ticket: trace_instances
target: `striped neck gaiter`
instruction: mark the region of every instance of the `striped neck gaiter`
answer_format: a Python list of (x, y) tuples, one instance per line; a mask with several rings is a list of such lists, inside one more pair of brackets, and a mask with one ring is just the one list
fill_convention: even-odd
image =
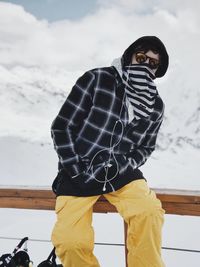
[(123, 82), (125, 85), (125, 90), (128, 98), (133, 107), (134, 115), (134, 117), (138, 120), (142, 118), (147, 117), (150, 115), (154, 108), (155, 98), (158, 93), (156, 87), (156, 86), (153, 80), (155, 77), (154, 73), (149, 69), (147, 65), (143, 64), (133, 64), (129, 66), (125, 66), (122, 73), (122, 78)]

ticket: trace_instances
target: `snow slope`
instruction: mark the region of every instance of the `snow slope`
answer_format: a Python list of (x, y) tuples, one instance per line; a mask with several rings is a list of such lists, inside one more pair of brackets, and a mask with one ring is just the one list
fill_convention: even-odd
[[(57, 156), (54, 150), (50, 134), (50, 127), (52, 122), (62, 105), (76, 80), (84, 71), (70, 72), (60, 68), (53, 68), (25, 67), (17, 65), (12, 67), (0, 65), (0, 112), (2, 115), (1, 121), (0, 142), (2, 148), (0, 154), (1, 162), (3, 162), (2, 172), (3, 176), (0, 180), (0, 184), (37, 184), (39, 180), (41, 184), (50, 185), (52, 177), (56, 173), (57, 165)], [(199, 171), (199, 166), (197, 163), (200, 157), (199, 149), (200, 147), (200, 122), (199, 118), (200, 114), (200, 92), (196, 80), (189, 79), (185, 79), (180, 74), (182, 70), (178, 61), (176, 66), (172, 66), (168, 74), (162, 80), (157, 82), (158, 89), (165, 103), (165, 117), (158, 136), (157, 149), (152, 155), (145, 165), (141, 167), (152, 186), (163, 187), (193, 189), (200, 188), (200, 181), (196, 175)], [(24, 163), (26, 164), (28, 172), (34, 174), (34, 181), (30, 176), (27, 180), (27, 174), (24, 170)], [(12, 168), (9, 167), (12, 161)]]

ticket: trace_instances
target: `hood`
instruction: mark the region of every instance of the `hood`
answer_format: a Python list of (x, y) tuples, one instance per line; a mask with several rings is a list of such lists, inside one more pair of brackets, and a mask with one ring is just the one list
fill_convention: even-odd
[(148, 47), (154, 47), (158, 51), (160, 55), (160, 59), (161, 63), (158, 68), (155, 74), (156, 77), (158, 78), (164, 76), (168, 68), (169, 62), (169, 57), (166, 49), (164, 45), (160, 39), (158, 37), (154, 36), (144, 36), (138, 39), (134, 42), (126, 49), (121, 58), (122, 69), (125, 66), (130, 64), (132, 56), (135, 51), (139, 46), (143, 46), (144, 44), (148, 44)]

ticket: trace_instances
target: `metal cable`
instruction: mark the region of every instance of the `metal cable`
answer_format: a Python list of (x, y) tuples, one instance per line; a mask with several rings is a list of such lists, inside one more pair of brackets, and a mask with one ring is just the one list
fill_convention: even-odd
[[(163, 247), (161, 248), (165, 250), (182, 251), (187, 252), (200, 253), (200, 250), (187, 249), (183, 248), (175, 248), (167, 247)], [(123, 246), (124, 248), (125, 244), (115, 243), (102, 243), (98, 242), (94, 244), (96, 245), (113, 246)], [(30, 241), (37, 242), (49, 242), (50, 244), (51, 240), (37, 239), (33, 239), (29, 238), (28, 240)], [(7, 237), (0, 236), (0, 239), (9, 240), (21, 240), (21, 238), (17, 238)]]

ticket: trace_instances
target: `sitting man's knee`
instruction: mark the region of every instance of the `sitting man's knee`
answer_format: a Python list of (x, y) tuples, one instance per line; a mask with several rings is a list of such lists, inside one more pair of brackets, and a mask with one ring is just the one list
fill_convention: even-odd
[(90, 231), (76, 231), (76, 230), (72, 228), (73, 229), (66, 230), (62, 233), (59, 233), (59, 231), (54, 230), (52, 234), (52, 238), (51, 238), (53, 245), (57, 248), (57, 254), (61, 254), (67, 251), (71, 251), (79, 249), (83, 249), (92, 250), (93, 248), (93, 236), (88, 232)]
[(165, 212), (166, 211), (162, 208), (162, 204), (160, 200), (156, 197), (155, 192), (151, 191), (151, 195), (150, 193), (148, 200), (147, 198), (145, 202), (144, 203), (144, 208), (146, 212), (151, 214), (154, 213), (160, 213), (164, 214)]

